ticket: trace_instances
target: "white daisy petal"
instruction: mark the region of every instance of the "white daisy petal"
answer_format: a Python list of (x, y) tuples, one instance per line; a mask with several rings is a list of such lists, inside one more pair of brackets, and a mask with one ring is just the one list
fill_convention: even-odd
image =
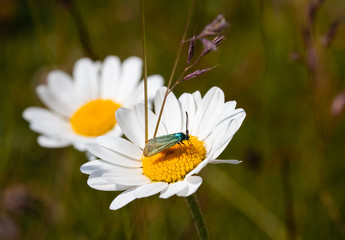
[[(194, 100), (193, 95), (188, 93), (185, 93), (180, 96), (179, 101), (181, 107), (183, 119), (183, 123), (186, 123), (186, 117), (184, 113), (187, 112), (188, 114), (188, 127), (193, 126), (194, 124), (196, 109), (195, 101)], [(182, 127), (182, 132), (186, 132), (186, 124), (183, 124)]]
[(200, 104), (202, 99), (201, 94), (199, 91), (197, 91), (192, 94), (195, 102), (196, 107), (198, 108)]
[(103, 64), (102, 66), (102, 70), (100, 80), (100, 97), (105, 99), (109, 98), (119, 102), (120, 99), (118, 99), (119, 90), (118, 86), (120, 82), (120, 60), (118, 57), (114, 56), (110, 56), (105, 59)]
[(217, 147), (218, 149), (214, 154), (214, 158), (217, 158), (223, 151), (227, 146), (231, 140), (234, 135), (237, 131), (241, 125), (243, 121), (245, 116), (245, 112), (241, 109), (238, 109), (238, 114), (236, 114), (235, 118), (231, 119), (230, 123), (224, 134), (221, 139), (215, 140), (215, 144), (219, 147)]
[(133, 186), (138, 186), (151, 183), (151, 180), (144, 175), (133, 174), (123, 173), (119, 173), (110, 172), (112, 173), (107, 173), (103, 174), (103, 177), (110, 182), (122, 185)]
[(79, 151), (83, 152), (86, 151), (86, 144), (88, 143), (77, 141), (79, 142), (75, 142), (73, 143), (73, 147)]
[[(148, 99), (151, 103), (151, 101), (155, 96), (158, 89), (163, 85), (164, 81), (161, 75), (152, 75), (150, 77), (149, 75), (147, 79), (148, 83)], [(136, 104), (140, 103), (144, 103), (144, 81), (141, 81), (132, 95), (127, 96), (126, 100), (126, 104), (129, 104), (124, 107), (131, 107)]]
[(81, 102), (79, 103), (84, 103), (97, 98), (98, 96), (98, 76), (99, 74), (97, 65), (94, 64), (91, 60), (87, 58), (83, 58), (83, 59), (78, 60), (75, 65), (74, 70), (75, 85), (78, 96), (78, 98)]
[(120, 108), (115, 113), (117, 121), (123, 132), (126, 137), (137, 146), (143, 149), (145, 145), (145, 138), (144, 134), (137, 134), (140, 133), (145, 133), (145, 129), (142, 126), (137, 120), (137, 116), (135, 112), (125, 108)]
[(121, 166), (133, 168), (140, 167), (142, 166), (142, 162), (136, 161), (128, 157), (115, 152), (107, 148), (105, 148), (97, 144), (92, 143), (87, 145), (87, 150), (99, 158), (103, 159), (105, 161)]
[(212, 152), (210, 153), (209, 154), (205, 160), (204, 160), (199, 164), (198, 164), (196, 168), (195, 168), (186, 175), (185, 178), (189, 178), (191, 176), (195, 174), (197, 174), (208, 164), (211, 159), (215, 159), (213, 158), (213, 154)]
[(224, 160), (214, 159), (216, 160), (211, 160), (210, 163), (215, 164), (219, 164), (223, 163), (230, 164), (238, 164), (242, 162), (243, 161), (235, 160)]
[(60, 102), (60, 100), (55, 97), (51, 92), (48, 87), (41, 85), (37, 87), (36, 86), (36, 90), (37, 94), (42, 102), (48, 107), (52, 110), (61, 115), (68, 118), (69, 117), (69, 113), (68, 108), (66, 112), (65, 106), (64, 104)]
[[(158, 116), (157, 116), (150, 111), (148, 111), (148, 137), (150, 140), (153, 136), (155, 131), (158, 118)], [(143, 130), (145, 127), (145, 106), (142, 104), (137, 104), (134, 108), (135, 111), (137, 116), (137, 121), (140, 125)], [(164, 124), (164, 123), (161, 122), (159, 125), (158, 131), (157, 132), (157, 136), (166, 135), (168, 132)]]
[[(221, 121), (217, 125), (212, 132), (204, 141), (207, 143), (211, 141), (217, 145), (220, 146), (224, 144), (223, 150), (217, 152), (220, 152), (217, 156), (222, 152), (238, 129), (241, 125), (245, 117), (245, 113), (243, 109), (237, 109), (230, 114), (232, 115), (229, 115)], [(218, 143), (221, 142), (221, 144)]]
[[(171, 92), (168, 96), (166, 100), (161, 120), (165, 125), (169, 133), (174, 133), (183, 131), (182, 130), (182, 114), (180, 106), (178, 101), (173, 93)], [(155, 99), (155, 111), (157, 115), (159, 114), (164, 98), (166, 90), (166, 89), (167, 88), (163, 87), (157, 91)]]
[(104, 147), (126, 156), (134, 160), (136, 160), (140, 161), (140, 158), (142, 154), (142, 150), (141, 150), (136, 146), (132, 144), (128, 141), (122, 138), (115, 136), (103, 136), (95, 138), (95, 142)]
[(99, 159), (97, 157), (89, 152), (86, 152), (86, 157), (89, 161), (93, 161)]
[(177, 193), (177, 196), (184, 197), (186, 197), (196, 192), (199, 187), (202, 183), (202, 178), (198, 176), (190, 176), (190, 177), (185, 179), (186, 183), (188, 184), (188, 188), (185, 189)]
[(37, 140), (40, 146), (48, 148), (59, 148), (68, 146), (71, 143), (68, 141), (59, 139), (41, 135), (42, 136), (39, 136)]
[(149, 183), (151, 184), (141, 186), (136, 189), (135, 188), (134, 194), (136, 198), (142, 198), (154, 195), (164, 190), (168, 187), (168, 183), (161, 182), (158, 182), (154, 183)]
[[(80, 59), (76, 63), (73, 70), (73, 78), (61, 71), (53, 71), (48, 74), (47, 85), (38, 86), (36, 89), (38, 95), (42, 101), (49, 109), (50, 114), (30, 110), (30, 108), (23, 113), (24, 118), (30, 122), (30, 129), (44, 135), (39, 141), (40, 145), (47, 147), (60, 147), (72, 145), (79, 151), (86, 151), (86, 144), (93, 142), (95, 138), (102, 135), (113, 136), (122, 136), (122, 131), (117, 122), (111, 122), (113, 115), (118, 107), (123, 106), (133, 106), (139, 102), (143, 102), (143, 83), (139, 83), (141, 72), (141, 60), (136, 57), (130, 57), (121, 64), (119, 58), (111, 56), (105, 59), (104, 64), (99, 61), (93, 61), (87, 58)], [(153, 75), (148, 78), (149, 84), (152, 85), (149, 91), (149, 107), (152, 103), (152, 99), (156, 90), (162, 85), (163, 81), (162, 77), (158, 75)], [(133, 156), (133, 149), (123, 148), (128, 153), (127, 155), (138, 161), (138, 152)], [(136, 124), (130, 121), (124, 128), (132, 128), (132, 125), (142, 128), (142, 123)], [(145, 141), (143, 136), (142, 140), (137, 140), (137, 146), (144, 148)], [(99, 110), (97, 121), (94, 119), (95, 109)], [(153, 119), (156, 118), (153, 113), (148, 113), (153, 116)], [(117, 152), (123, 154), (117, 147)]]
[(222, 121), (223, 120), (234, 113), (236, 105), (237, 104), (236, 101), (229, 101), (224, 104), (223, 112), (221, 114), (219, 121)]
[(102, 177), (92, 177), (87, 180), (87, 184), (91, 187), (97, 190), (108, 191), (119, 191), (128, 189), (128, 186), (118, 185), (119, 184), (110, 183), (107, 181)]
[(91, 161), (84, 164), (80, 167), (81, 172), (87, 174), (91, 174), (104, 170), (115, 172), (125, 173), (132, 174), (142, 174), (143, 171), (142, 168), (131, 168), (121, 167), (104, 161), (100, 161), (99, 160), (95, 161)]
[(111, 211), (112, 210), (116, 210), (126, 205), (132, 201), (136, 199), (134, 194), (134, 190), (136, 189), (130, 189), (118, 195), (112, 202), (110, 206)]
[(223, 91), (216, 87), (212, 87), (206, 94), (202, 100), (196, 114), (195, 125), (191, 130), (191, 134), (199, 136), (203, 141), (207, 136), (212, 130), (217, 123), (219, 117), (223, 110), (224, 100), (224, 95)]
[(219, 123), (208, 137), (204, 139), (204, 143), (206, 144), (207, 151), (210, 151), (211, 147), (213, 147), (215, 143), (218, 146), (222, 145), (219, 143), (221, 142), (222, 143), (226, 141), (229, 137), (225, 139), (225, 137), (227, 133), (227, 131), (230, 131), (230, 126), (234, 126), (234, 124), (231, 125), (231, 121), (237, 121), (233, 119), (228, 119), (227, 121), (223, 121)]
[(62, 123), (63, 121), (63, 119), (50, 111), (46, 109), (38, 107), (32, 107), (25, 109), (23, 113), (23, 118), (31, 122), (38, 122), (43, 119), (45, 121), (43, 122), (48, 122), (52, 121), (56, 124)]
[(78, 108), (75, 88), (73, 83), (71, 77), (64, 72), (62, 71), (53, 71), (49, 73), (47, 78), (48, 86), (50, 93), (54, 95), (63, 105), (65, 109), (64, 111), (70, 116), (72, 115), (74, 111)]
[(43, 134), (50, 135), (57, 135), (61, 136), (62, 133), (69, 130), (69, 127), (64, 120), (55, 114), (45, 109), (36, 107), (29, 107), (31, 108), (27, 108), (23, 113), (23, 118), (30, 122), (30, 128), (33, 130)]
[[(168, 198), (174, 195), (186, 197), (196, 192), (202, 182), (202, 177), (196, 176), (208, 163), (220, 163), (237, 164), (241, 161), (233, 160), (217, 160), (216, 158), (226, 147), (241, 124), (245, 116), (245, 112), (241, 109), (235, 109), (236, 105), (235, 101), (224, 103), (224, 94), (219, 88), (213, 87), (202, 99), (199, 91), (192, 94), (183, 94), (178, 101), (172, 93), (168, 97), (157, 136), (187, 131), (184, 122), (186, 122), (185, 111), (189, 113), (189, 123), (191, 123), (191, 129), (190, 147), (195, 146), (195, 152), (189, 151), (184, 151), (183, 156), (186, 163), (192, 158), (200, 163), (196, 165), (187, 164), (185, 170), (180, 163), (180, 154), (176, 150), (170, 157), (172, 161), (166, 162), (164, 169), (158, 169), (162, 155), (149, 159), (142, 156), (142, 149), (145, 145), (144, 132), (145, 113), (143, 104), (137, 104), (132, 109), (120, 108), (116, 113), (116, 118), (121, 129), (130, 141), (108, 136), (97, 138), (94, 144), (89, 145), (90, 152), (100, 159), (92, 161), (83, 165), (81, 171), (90, 174), (89, 185), (97, 189), (110, 190), (127, 190), (116, 198), (111, 205), (111, 209), (117, 209), (136, 199), (150, 196), (159, 193), (161, 198)], [(152, 135), (164, 97), (166, 88), (162, 88), (157, 91), (155, 98), (155, 107), (156, 113), (148, 112), (149, 119), (148, 126), (149, 134)], [(180, 165), (174, 165), (177, 159)], [(184, 176), (183, 171), (189, 172)], [(201, 149), (203, 144), (206, 149)], [(155, 174), (151, 174), (153, 168)]]
[(142, 70), (142, 62), (140, 58), (136, 57), (130, 57), (125, 60), (122, 65), (121, 80), (119, 86), (118, 98), (120, 102), (128, 96), (133, 92), (140, 79)]
[(184, 191), (187, 187), (188, 189), (188, 184), (184, 181), (179, 181), (171, 184), (169, 184), (168, 188), (161, 193), (159, 197), (165, 199), (170, 197), (178, 193)]

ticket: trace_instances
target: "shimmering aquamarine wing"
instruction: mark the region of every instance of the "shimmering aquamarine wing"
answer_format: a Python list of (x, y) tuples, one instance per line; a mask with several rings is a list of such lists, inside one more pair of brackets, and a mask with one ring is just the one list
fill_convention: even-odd
[(144, 149), (144, 156), (149, 157), (154, 155), (162, 151), (175, 145), (179, 142), (180, 142), (181, 138), (175, 134), (170, 134), (166, 135), (158, 137), (148, 140)]

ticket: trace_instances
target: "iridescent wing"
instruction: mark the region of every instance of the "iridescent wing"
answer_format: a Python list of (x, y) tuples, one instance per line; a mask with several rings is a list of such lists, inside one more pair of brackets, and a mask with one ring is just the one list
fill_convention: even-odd
[(177, 144), (181, 139), (174, 134), (170, 134), (166, 135), (150, 139), (146, 144), (145, 148), (143, 153), (145, 157), (149, 157), (154, 155)]

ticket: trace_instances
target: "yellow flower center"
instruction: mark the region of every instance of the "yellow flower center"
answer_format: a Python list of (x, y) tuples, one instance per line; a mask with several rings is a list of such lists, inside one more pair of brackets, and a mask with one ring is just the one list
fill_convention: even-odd
[(184, 139), (183, 144), (178, 144), (155, 155), (150, 157), (143, 157), (141, 158), (143, 166), (143, 173), (153, 181), (158, 181), (172, 183), (181, 180), (200, 163), (205, 159), (206, 155), (206, 150), (203, 142), (196, 137), (190, 135), (190, 142)]
[(92, 137), (103, 135), (114, 127), (116, 123), (115, 114), (116, 110), (122, 106), (116, 103), (111, 100), (107, 100), (97, 99), (99, 100), (94, 100), (87, 103), (78, 109), (73, 115), (70, 119), (70, 122), (74, 131), (78, 134), (85, 136)]

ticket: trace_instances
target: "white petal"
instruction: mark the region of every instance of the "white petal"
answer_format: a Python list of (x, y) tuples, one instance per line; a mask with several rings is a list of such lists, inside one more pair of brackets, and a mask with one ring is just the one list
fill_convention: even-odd
[(123, 155), (115, 152), (107, 148), (105, 148), (99, 145), (94, 143), (91, 143), (87, 145), (87, 150), (99, 158), (103, 159), (105, 161), (121, 166), (133, 168), (140, 167), (142, 166), (142, 163), (138, 161), (134, 161), (134, 160)]
[(78, 94), (79, 104), (82, 104), (94, 99), (98, 98), (98, 77), (99, 79), (98, 65), (93, 63), (90, 59), (86, 58), (84, 58), (77, 61), (74, 67), (74, 73), (75, 85), (77, 93)]
[(113, 136), (120, 137), (124, 134), (123, 133), (121, 129), (117, 123), (113, 128), (114, 129), (112, 129), (103, 135), (101, 136)]
[(92, 141), (88, 142), (81, 141), (79, 142), (73, 142), (73, 147), (79, 151), (83, 152), (87, 150), (86, 147), (87, 144), (91, 142)]
[(238, 164), (242, 162), (243, 161), (235, 160), (221, 160), (217, 159), (215, 160), (211, 160), (210, 163), (215, 164), (227, 163), (228, 164)]
[(194, 126), (194, 124), (196, 109), (195, 102), (193, 97), (192, 94), (186, 93), (185, 93), (180, 96), (179, 101), (181, 107), (183, 119), (182, 130), (182, 132), (186, 132), (186, 117), (185, 112), (189, 113), (188, 114), (188, 131), (190, 128), (190, 126)]
[(71, 144), (70, 142), (65, 140), (53, 138), (54, 137), (44, 136), (39, 136), (37, 140), (40, 146), (48, 148), (58, 148), (65, 147)]
[(66, 112), (70, 116), (77, 110), (78, 106), (78, 102), (76, 98), (76, 92), (74, 84), (72, 80), (69, 75), (68, 75), (62, 71), (53, 71), (51, 72), (50, 72), (47, 78), (49, 91), (55, 96), (55, 98), (59, 100), (64, 106), (64, 108)]
[(118, 57), (114, 56), (110, 56), (105, 59), (103, 64), (102, 66), (100, 82), (100, 97), (104, 99), (114, 99), (117, 103), (119, 99), (117, 97), (119, 93), (120, 77), (120, 60)]
[(223, 151), (229, 143), (230, 141), (241, 125), (245, 117), (245, 112), (241, 109), (236, 109), (239, 110), (237, 114), (233, 117), (235, 118), (230, 118), (231, 121), (226, 131), (224, 131), (224, 135), (220, 138), (214, 137), (214, 144), (217, 145), (218, 150), (214, 153), (214, 158), (217, 158)]
[(126, 205), (132, 201), (136, 199), (134, 195), (134, 193), (135, 187), (134, 189), (130, 189), (118, 195), (112, 202), (110, 206), (111, 211), (112, 210), (116, 210)]
[(54, 94), (52, 94), (48, 87), (41, 85), (36, 87), (36, 91), (39, 97), (44, 104), (49, 108), (64, 117), (69, 118), (70, 116), (70, 109), (66, 108), (64, 103), (63, 105), (59, 99), (58, 100)]
[(179, 181), (171, 184), (169, 184), (168, 188), (161, 193), (159, 197), (165, 199), (170, 197), (182, 191), (188, 187), (188, 184), (184, 181)]
[(224, 106), (222, 114), (219, 120), (220, 121), (224, 120), (226, 118), (234, 113), (236, 105), (237, 104), (236, 101), (229, 101), (225, 103)]
[(117, 184), (131, 186), (138, 186), (147, 184), (151, 183), (151, 180), (147, 177), (144, 175), (132, 174), (124, 173), (116, 172), (118, 173), (111, 172), (103, 174), (103, 177), (110, 182)]
[(202, 100), (201, 93), (198, 91), (197, 91), (192, 94), (195, 102), (195, 104), (197, 108), (197, 110)]
[(141, 161), (140, 160), (140, 159), (142, 155), (142, 150), (127, 140), (124, 139), (119, 137), (113, 136), (100, 136), (95, 139), (95, 142), (102, 146), (124, 155), (133, 160)]
[(136, 57), (129, 57), (123, 62), (122, 66), (121, 79), (119, 87), (118, 97), (120, 102), (122, 103), (124, 99), (132, 93), (135, 89), (140, 79), (142, 70), (142, 62), (140, 58)]
[(93, 160), (95, 161), (91, 161), (84, 164), (80, 167), (81, 172), (86, 174), (90, 174), (104, 170), (108, 170), (108, 172), (117, 172), (124, 173), (141, 175), (143, 171), (142, 168), (127, 168), (118, 166), (101, 160)]
[(183, 190), (178, 193), (177, 192), (177, 196), (184, 197), (186, 197), (196, 192), (196, 191), (202, 183), (202, 178), (198, 176), (191, 176), (185, 179), (186, 183), (187, 181), (188, 186), (189, 187)]
[(30, 122), (42, 122), (46, 121), (48, 122), (52, 121), (56, 122), (55, 121), (61, 122), (59, 121), (64, 121), (63, 119), (50, 111), (44, 108), (36, 107), (28, 107), (30, 108), (26, 108), (23, 112), (23, 118)]
[(204, 138), (204, 142), (206, 145), (207, 152), (209, 152), (211, 147), (215, 148), (214, 147), (215, 145), (218, 147), (222, 145), (223, 143), (229, 139), (229, 136), (227, 136), (228, 131), (230, 131), (230, 129), (235, 129), (235, 123), (236, 119), (228, 119), (221, 122), (217, 125), (209, 136), (205, 139)]
[(195, 125), (191, 127), (191, 134), (194, 135), (199, 136), (200, 139), (205, 139), (215, 127), (223, 110), (224, 102), (224, 94), (222, 90), (216, 87), (212, 87), (206, 94), (202, 100), (196, 114)]
[(211, 159), (215, 159), (213, 158), (213, 154), (214, 153), (210, 152), (206, 159), (205, 159), (195, 168), (190, 172), (187, 174), (185, 178), (187, 179), (191, 176), (195, 174), (197, 174), (208, 164)]
[[(168, 96), (166, 100), (161, 120), (165, 125), (167, 129), (168, 133), (172, 133), (181, 132), (183, 127), (182, 126), (182, 114), (180, 106), (178, 101), (173, 93), (171, 92)], [(155, 99), (155, 111), (157, 115), (159, 115), (164, 98), (166, 90), (166, 89), (167, 88), (163, 87), (157, 91)]]
[(110, 183), (107, 181), (102, 177), (93, 177), (88, 179), (87, 184), (91, 187), (97, 190), (108, 191), (119, 191), (128, 189), (128, 186), (118, 185), (119, 184)]
[(145, 185), (139, 187), (135, 190), (134, 194), (136, 198), (142, 198), (154, 195), (162, 191), (168, 187), (168, 183), (160, 182), (155, 182), (157, 183), (153, 183)]
[(70, 127), (68, 123), (57, 115), (46, 109), (37, 107), (31, 107), (26, 109), (23, 113), (23, 118), (30, 122), (30, 128), (35, 131), (44, 134), (52, 136), (60, 136), (65, 132), (69, 131)]
[[(148, 113), (148, 139), (151, 139), (154, 135), (155, 130), (156, 128), (158, 117), (149, 110)], [(136, 113), (137, 118), (140, 125), (142, 129), (145, 129), (145, 109), (144, 104), (137, 104), (134, 108), (134, 110)], [(168, 134), (168, 133), (165, 126), (163, 122), (161, 122), (158, 129), (156, 137), (157, 136), (159, 136)]]
[(121, 129), (126, 137), (133, 143), (137, 146), (143, 149), (145, 145), (145, 129), (142, 127), (143, 125), (139, 123), (139, 120), (135, 111), (134, 110), (130, 110), (126, 108), (120, 108), (115, 113), (117, 121)]
[(93, 161), (99, 159), (97, 157), (89, 152), (86, 152), (86, 157), (89, 161)]
[[(144, 81), (141, 81), (134, 91), (130, 94), (132, 95), (128, 95), (125, 102), (125, 107), (131, 107), (136, 104), (140, 103), (144, 103)], [(163, 85), (164, 81), (161, 75), (153, 75), (148, 77), (147, 82), (148, 80), (148, 101), (151, 103), (154, 98), (157, 91)]]

